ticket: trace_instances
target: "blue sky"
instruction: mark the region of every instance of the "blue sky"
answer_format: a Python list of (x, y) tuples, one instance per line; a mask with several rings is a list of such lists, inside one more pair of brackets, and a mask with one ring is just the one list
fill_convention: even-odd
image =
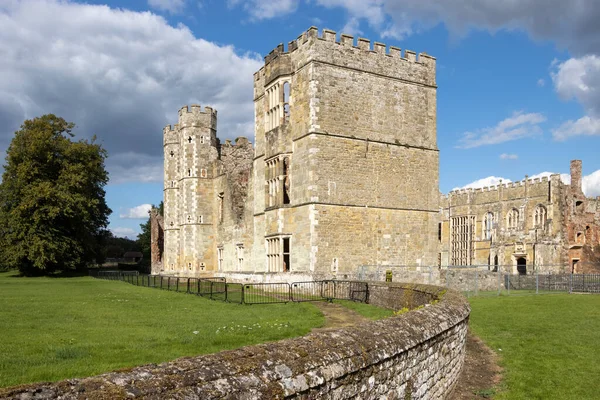
[(218, 135), (223, 139), (253, 135), (252, 73), (261, 66), (263, 57), (280, 42), (288, 43), (311, 25), (433, 55), (437, 58), (438, 110), (438, 146), (440, 150), (440, 191), (445, 192), (474, 183), (489, 184), (500, 178), (513, 181), (543, 173), (568, 173), (570, 159), (583, 159), (584, 189), (589, 196), (600, 196), (600, 42), (600, 3), (594, 0), (567, 2), (560, 0), (418, 0), (228, 0), (68, 1), (37, 0), (22, 1), (4, 0), (0, 3), (0, 146), (1, 157), (22, 120), (51, 112), (77, 123), (76, 136), (88, 138), (95, 133), (110, 154), (106, 164), (112, 179), (106, 189), (108, 205), (113, 209), (109, 227), (117, 234), (134, 238), (146, 216), (147, 205), (162, 201), (162, 127), (175, 122), (180, 106), (196, 103), (216, 107), (219, 113)]

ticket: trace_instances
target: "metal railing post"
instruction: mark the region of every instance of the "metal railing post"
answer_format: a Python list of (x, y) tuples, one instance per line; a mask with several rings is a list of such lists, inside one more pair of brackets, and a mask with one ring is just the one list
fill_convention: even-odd
[(573, 283), (573, 275), (571, 272), (570, 276), (569, 285), (569, 291), (570, 295), (572, 293)]
[(479, 295), (478, 294), (478, 271), (476, 268), (475, 275), (475, 296)]
[(539, 294), (539, 274), (536, 270), (536, 294)]

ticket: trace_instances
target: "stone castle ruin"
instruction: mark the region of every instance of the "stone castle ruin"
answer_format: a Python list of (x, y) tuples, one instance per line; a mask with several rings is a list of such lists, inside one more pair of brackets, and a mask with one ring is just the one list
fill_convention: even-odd
[(439, 153), (436, 135), (436, 58), (384, 44), (342, 34), (338, 42), (334, 31), (311, 28), (285, 47), (281, 44), (266, 56), (264, 66), (254, 74), (255, 131), (254, 146), (246, 137), (223, 143), (217, 138), (217, 110), (196, 105), (179, 109), (178, 124), (164, 128), (164, 218), (152, 213), (152, 273), (186, 276), (225, 274), (233, 278), (275, 281), (355, 276), (359, 265), (512, 265), (520, 271), (529, 264), (573, 264), (582, 259), (582, 240), (599, 245), (600, 200), (586, 198), (581, 191), (581, 161), (572, 165), (572, 185), (563, 185), (558, 176), (476, 190), (462, 190), (439, 196)]

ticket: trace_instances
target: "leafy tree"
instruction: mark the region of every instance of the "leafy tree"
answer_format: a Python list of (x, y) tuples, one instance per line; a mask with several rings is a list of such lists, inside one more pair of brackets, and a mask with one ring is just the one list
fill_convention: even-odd
[(108, 236), (107, 226), (110, 210), (106, 204), (104, 187), (109, 180), (104, 164), (107, 153), (93, 138), (90, 142), (83, 140), (71, 141), (74, 124), (51, 114), (25, 121), (15, 135), (7, 151), (5, 170), (0, 188), (0, 225), (3, 230), (0, 240), (0, 263), (6, 268), (17, 268), (26, 275), (45, 274), (84, 267), (92, 261), (101, 261), (103, 244)]
[[(140, 224), (141, 232), (137, 238), (137, 242), (141, 251), (143, 255), (144, 260), (151, 260), (151, 222), (149, 217), (146, 223)], [(162, 200), (158, 207), (152, 204), (152, 209), (157, 209), (159, 214), (163, 216), (164, 210), (164, 205)]]

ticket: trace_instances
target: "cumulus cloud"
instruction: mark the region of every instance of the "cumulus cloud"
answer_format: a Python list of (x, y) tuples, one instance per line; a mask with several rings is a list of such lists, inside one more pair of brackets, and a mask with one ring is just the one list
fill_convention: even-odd
[(131, 228), (121, 227), (117, 227), (115, 228), (111, 228), (111, 232), (112, 232), (114, 236), (119, 237), (132, 239), (136, 238), (138, 234), (135, 230)]
[(579, 58), (572, 58), (564, 62), (555, 62), (552, 78), (555, 89), (559, 96), (565, 100), (576, 99), (584, 108), (586, 115), (576, 120), (568, 120), (552, 131), (554, 140), (562, 141), (575, 136), (585, 136), (600, 135), (600, 57), (595, 55), (587, 55)]
[(300, 0), (279, 0), (275, 1), (271, 0), (249, 0), (245, 1), (239, 0), (228, 0), (227, 5), (232, 8), (242, 4), (244, 9), (248, 12), (252, 20), (259, 21), (273, 18), (289, 14), (295, 11), (298, 7)]
[(545, 80), (540, 78), (539, 80), (538, 78), (537, 85), (540, 87), (544, 87), (546, 82), (545, 81)]
[(125, 219), (148, 219), (150, 210), (151, 210), (152, 206), (151, 204), (141, 204), (141, 205), (131, 208), (125, 210), (124, 212), (120, 213), (120, 218)]
[(542, 130), (539, 124), (546, 121), (546, 117), (539, 113), (530, 113), (514, 112), (512, 116), (501, 121), (496, 126), (481, 129), (473, 132), (465, 132), (459, 141), (458, 148), (472, 148), (487, 145), (497, 144), (542, 134)]
[(513, 154), (503, 153), (499, 156), (500, 159), (505, 160), (514, 160), (518, 159), (518, 155), (517, 154)]
[(582, 188), (585, 195), (590, 197), (594, 196), (600, 196), (600, 169), (591, 174), (583, 177), (582, 180)]
[(172, 14), (176, 14), (182, 12), (186, 4), (186, 0), (148, 0), (148, 5), (153, 8), (162, 11), (168, 12)]
[(256, 54), (237, 54), (232, 46), (221, 46), (194, 36), (186, 26), (171, 27), (165, 19), (150, 12), (137, 12), (103, 6), (51, 0), (0, 3), (0, 48), (2, 71), (0, 80), (0, 154), (5, 150), (14, 132), (23, 120), (51, 112), (77, 124), (75, 132), (80, 137), (89, 137), (95, 133), (108, 152), (107, 168), (111, 175), (111, 182), (140, 181), (162, 181), (162, 126), (177, 122), (177, 110), (184, 104), (198, 103), (216, 108), (219, 113), (219, 136), (224, 139), (240, 136), (252, 136), (254, 120), (252, 74), (263, 64)]

